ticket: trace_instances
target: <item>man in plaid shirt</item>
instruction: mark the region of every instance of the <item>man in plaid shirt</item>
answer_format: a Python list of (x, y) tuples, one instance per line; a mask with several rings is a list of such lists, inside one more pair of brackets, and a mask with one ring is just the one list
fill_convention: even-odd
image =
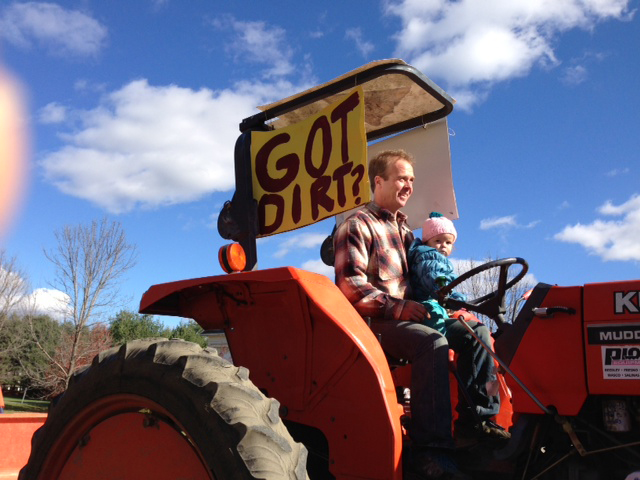
[(370, 320), (371, 329), (380, 338), (383, 349), (391, 356), (408, 360), (412, 363), (411, 396), (412, 423), (409, 431), (414, 445), (413, 456), (414, 468), (427, 479), (466, 478), (449, 459), (448, 450), (453, 447), (451, 428), (451, 408), (449, 392), (448, 347), (446, 339), (436, 331), (420, 323), (428, 314), (424, 306), (410, 299), (410, 291), (407, 250), (415, 238), (406, 223), (406, 216), (400, 211), (413, 192), (413, 157), (403, 150), (383, 151), (369, 162), (369, 176), (373, 192), (373, 201), (343, 222), (337, 230), (334, 241), (336, 282), (338, 286), (360, 314)]

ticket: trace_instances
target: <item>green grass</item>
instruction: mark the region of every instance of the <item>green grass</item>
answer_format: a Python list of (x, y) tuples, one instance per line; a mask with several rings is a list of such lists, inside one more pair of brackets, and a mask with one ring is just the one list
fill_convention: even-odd
[(47, 413), (49, 402), (50, 401), (25, 399), (23, 403), (22, 398), (4, 397), (5, 405), (5, 413), (19, 413), (23, 412), (34, 413)]

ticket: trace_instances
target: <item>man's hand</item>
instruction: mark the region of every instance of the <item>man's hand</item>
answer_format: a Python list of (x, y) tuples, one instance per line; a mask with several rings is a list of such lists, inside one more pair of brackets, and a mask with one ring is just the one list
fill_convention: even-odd
[(405, 302), (399, 318), (399, 320), (403, 321), (407, 321), (422, 322), (426, 318), (431, 318), (425, 307), (421, 304), (417, 302), (410, 300), (405, 301)]

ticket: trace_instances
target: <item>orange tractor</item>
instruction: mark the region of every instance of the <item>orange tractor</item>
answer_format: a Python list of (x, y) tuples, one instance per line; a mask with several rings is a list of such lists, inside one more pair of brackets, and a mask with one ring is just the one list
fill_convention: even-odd
[[(151, 286), (141, 300), (140, 312), (196, 319), (207, 333), (225, 339), (233, 364), (214, 350), (179, 340), (151, 339), (134, 341), (98, 354), (91, 366), (75, 374), (66, 392), (52, 402), (47, 422), (33, 437), (31, 455), (20, 479), (152, 478), (273, 479), (416, 479), (402, 464), (411, 446), (404, 429), (411, 414), (405, 399), (409, 365), (391, 365), (366, 323), (328, 277), (290, 267), (258, 270), (256, 239), (297, 228), (334, 216), (339, 220), (368, 200), (366, 153), (394, 142), (410, 145), (412, 135), (433, 135), (415, 169), (420, 185), (415, 194), (416, 228), (432, 209), (457, 216), (454, 195), (421, 186), (433, 176), (450, 175), (447, 116), (453, 109), (453, 100), (417, 70), (399, 60), (375, 62), (328, 83), (268, 106), (241, 123), (235, 156), (236, 192), (220, 213), (218, 228), (222, 237), (237, 242), (220, 250), (221, 265), (229, 274)], [(464, 453), (485, 460), (466, 466), (474, 478), (532, 479), (639, 479), (640, 457), (640, 281), (565, 287), (537, 284), (512, 321), (505, 321), (504, 293), (526, 274), (526, 261), (515, 258), (488, 263), (459, 277), (456, 284), (488, 268), (500, 269), (499, 281), (492, 293), (465, 303), (455, 302), (443, 290), (442, 301), (450, 310), (466, 309), (492, 317), (499, 326), (495, 336), (495, 359), (506, 382), (498, 423), (511, 430), (512, 440), (499, 450)], [(322, 247), (322, 259), (331, 264), (331, 235)], [(516, 276), (508, 273), (512, 264), (522, 265)]]

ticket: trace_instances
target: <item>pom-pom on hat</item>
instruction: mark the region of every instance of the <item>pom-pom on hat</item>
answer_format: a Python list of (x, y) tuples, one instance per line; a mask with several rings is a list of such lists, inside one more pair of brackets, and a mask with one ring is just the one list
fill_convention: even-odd
[(457, 237), (457, 232), (452, 221), (445, 217), (440, 213), (436, 212), (432, 212), (429, 217), (424, 223), (422, 229), (422, 241), (426, 243), (427, 241), (436, 236), (443, 233), (453, 234), (454, 242)]

